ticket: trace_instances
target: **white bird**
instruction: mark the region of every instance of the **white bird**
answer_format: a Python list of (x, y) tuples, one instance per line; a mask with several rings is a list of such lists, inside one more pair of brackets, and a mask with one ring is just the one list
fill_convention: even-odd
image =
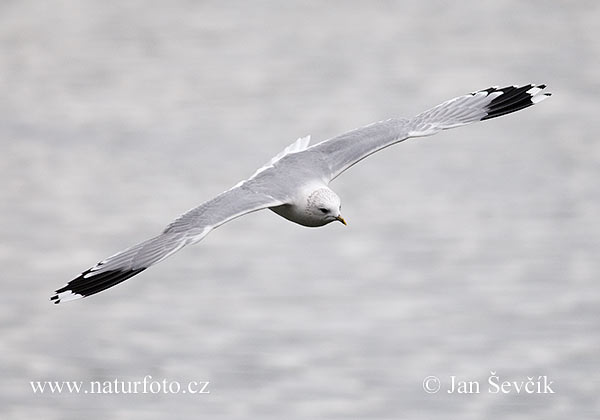
[(309, 146), (310, 137), (300, 138), (273, 158), (250, 177), (212, 199), (185, 213), (168, 225), (161, 234), (102, 260), (56, 291), (50, 299), (56, 304), (92, 295), (120, 283), (168, 257), (185, 246), (199, 242), (212, 230), (233, 219), (251, 212), (268, 208), (284, 218), (304, 226), (317, 227), (336, 221), (346, 224), (341, 214), (341, 201), (337, 194), (329, 188), (329, 183), (350, 167), (373, 153), (409, 138), (433, 135), (439, 131), (464, 125), (514, 112), (538, 103), (552, 94), (542, 92), (546, 86), (529, 84), (524, 86), (494, 87), (451, 99), (412, 118), (394, 118), (374, 123), (313, 145)]

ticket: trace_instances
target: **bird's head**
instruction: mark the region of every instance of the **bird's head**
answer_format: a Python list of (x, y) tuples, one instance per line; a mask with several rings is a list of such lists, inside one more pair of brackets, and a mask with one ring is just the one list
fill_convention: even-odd
[(314, 191), (309, 195), (306, 210), (308, 216), (315, 221), (315, 226), (321, 226), (337, 220), (346, 226), (346, 222), (341, 215), (341, 201), (338, 195), (330, 189), (325, 186)]

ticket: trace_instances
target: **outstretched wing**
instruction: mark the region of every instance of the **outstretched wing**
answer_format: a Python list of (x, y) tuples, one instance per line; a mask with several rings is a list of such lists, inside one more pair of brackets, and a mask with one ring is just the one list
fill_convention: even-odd
[(118, 284), (166, 258), (186, 245), (195, 243), (201, 240), (213, 229), (235, 218), (254, 211), (283, 204), (281, 201), (262, 193), (258, 193), (249, 188), (245, 182), (225, 192), (182, 215), (171, 223), (161, 234), (102, 260), (56, 291), (50, 299), (56, 304), (92, 295)]
[(308, 149), (312, 152), (320, 153), (323, 159), (327, 162), (329, 169), (328, 177), (331, 181), (344, 171), (366, 157), (384, 148), (412, 137), (419, 137), (432, 135), (442, 130), (456, 127), (479, 121), (497, 117), (523, 109), (539, 102), (551, 95), (550, 93), (541, 93), (546, 86), (529, 84), (524, 86), (512, 86), (501, 88), (494, 87), (472, 93), (449, 100), (410, 119), (391, 119), (375, 123), (349, 132), (315, 145)]

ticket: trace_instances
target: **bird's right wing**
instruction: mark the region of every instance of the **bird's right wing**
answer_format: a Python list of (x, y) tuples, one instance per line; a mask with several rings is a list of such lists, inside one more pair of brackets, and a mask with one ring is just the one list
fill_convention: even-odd
[(254, 211), (283, 204), (281, 201), (263, 193), (258, 193), (247, 187), (246, 183), (242, 183), (237, 186), (225, 192), (182, 215), (171, 223), (161, 234), (102, 260), (56, 291), (50, 300), (56, 303), (77, 299), (97, 293), (118, 284), (166, 258), (187, 245), (195, 243), (202, 239), (213, 229), (235, 218)]
[(319, 153), (328, 166), (328, 173), (323, 175), (332, 180), (349, 168), (368, 156), (391, 145), (412, 137), (430, 136), (440, 131), (496, 117), (517, 111), (535, 104), (551, 95), (541, 91), (547, 86), (530, 84), (521, 87), (515, 86), (500, 88), (494, 87), (451, 99), (410, 119), (391, 119), (375, 123), (349, 132), (322, 142), (308, 148), (311, 153)]

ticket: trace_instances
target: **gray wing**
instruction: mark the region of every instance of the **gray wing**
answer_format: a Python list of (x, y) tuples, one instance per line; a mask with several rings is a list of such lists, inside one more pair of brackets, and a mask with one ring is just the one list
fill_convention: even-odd
[(328, 166), (328, 173), (323, 175), (333, 180), (347, 169), (373, 153), (409, 138), (427, 136), (432, 135), (442, 130), (452, 128), (487, 119), (493, 118), (520, 110), (535, 104), (551, 95), (550, 93), (540, 93), (547, 86), (530, 84), (523, 86), (511, 86), (503, 88), (494, 87), (472, 93), (449, 100), (410, 119), (391, 119), (375, 123), (349, 132), (310, 147), (308, 151), (319, 153)]
[(72, 300), (92, 295), (115, 285), (139, 273), (149, 267), (161, 261), (182, 248), (186, 245), (196, 243), (202, 239), (213, 229), (235, 218), (254, 211), (283, 204), (269, 195), (251, 190), (245, 182), (187, 212), (172, 222), (160, 235), (126, 249), (103, 260), (82, 273), (63, 287), (57, 290), (51, 299), (54, 303)]

